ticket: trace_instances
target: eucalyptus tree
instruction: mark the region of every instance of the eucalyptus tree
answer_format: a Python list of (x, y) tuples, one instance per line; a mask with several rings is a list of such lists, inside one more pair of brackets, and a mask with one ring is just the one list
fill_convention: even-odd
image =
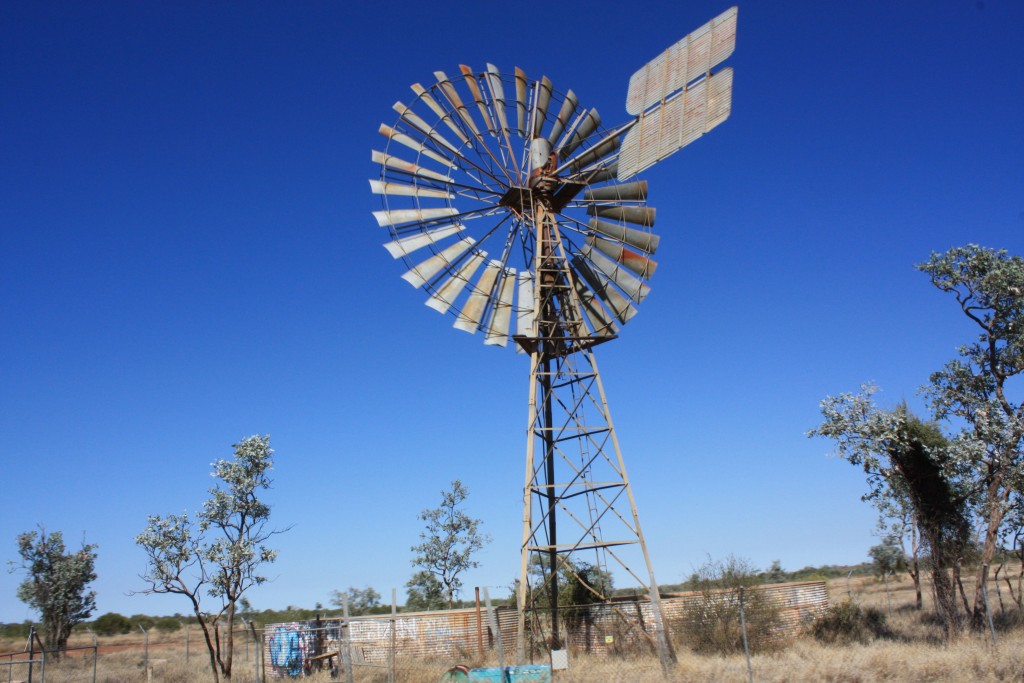
[(459, 480), (453, 480), (450, 490), (442, 491), (442, 500), (439, 507), (421, 511), (419, 520), (426, 522), (426, 526), (420, 535), (421, 542), (410, 549), (415, 553), (412, 564), (435, 577), (440, 583), (450, 608), (462, 586), (462, 574), (469, 569), (479, 566), (479, 562), (473, 558), (477, 552), (490, 541), (490, 536), (479, 532), (480, 520), (472, 518), (463, 511), (462, 506), (470, 492)]
[(918, 527), (930, 553), (933, 584), (935, 588), (937, 610), (948, 640), (960, 629), (960, 617), (956, 603), (956, 587), (959, 577), (959, 565), (970, 538), (968, 499), (970, 495), (969, 480), (965, 482), (960, 464), (960, 449), (946, 439), (937, 424), (923, 422), (909, 411), (905, 404), (890, 410), (881, 409), (872, 399), (877, 387), (867, 385), (857, 394), (843, 394), (823, 400), (820, 407), (825, 421), (809, 432), (808, 436), (822, 436), (836, 441), (837, 455), (864, 470), (870, 489), (865, 499), (900, 496), (910, 503)]
[(41, 614), (44, 633), (44, 646), (57, 659), (66, 647), (72, 628), (89, 617), (95, 608), (95, 592), (87, 590), (89, 584), (96, 579), (95, 565), (97, 545), (83, 543), (79, 551), (67, 552), (61, 531), (48, 533), (42, 528), (38, 531), (30, 531), (18, 535), (17, 542), (20, 561), (11, 563), (12, 571), (23, 570), (26, 576), (17, 589), (17, 597)]
[(987, 582), (1002, 528), (1013, 506), (1013, 497), (1024, 477), (1024, 326), (1024, 259), (1006, 252), (971, 244), (935, 254), (916, 267), (928, 275), (934, 286), (954, 297), (963, 313), (976, 327), (979, 336), (958, 348), (958, 356), (932, 375), (929, 384), (922, 388), (937, 420), (946, 420), (963, 426), (954, 453), (959, 465), (972, 481), (978, 512), (983, 520), (981, 558), (976, 577), (972, 624), (976, 628), (982, 627), (985, 615)]
[[(238, 604), (246, 590), (265, 582), (267, 578), (259, 573), (261, 565), (275, 561), (278, 552), (265, 544), (280, 531), (269, 529), (270, 508), (258, 495), (272, 484), (268, 474), (272, 467), (273, 453), (267, 436), (250, 436), (234, 446), (234, 458), (217, 460), (213, 465), (212, 475), (219, 481), (209, 491), (210, 495), (194, 521), (187, 515), (150, 516), (145, 530), (137, 536), (136, 542), (146, 553), (147, 569), (140, 577), (149, 585), (140, 593), (181, 595), (188, 600), (204, 635), (215, 681), (231, 679), (233, 658), (233, 627)], [(205, 610), (202, 599), (207, 596), (217, 601), (215, 609)]]

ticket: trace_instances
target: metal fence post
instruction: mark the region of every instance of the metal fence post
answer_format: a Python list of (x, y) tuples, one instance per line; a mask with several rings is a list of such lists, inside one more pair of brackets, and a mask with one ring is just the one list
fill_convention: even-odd
[(94, 655), (93, 660), (93, 672), (92, 679), (93, 683), (96, 683), (97, 675), (98, 644), (98, 640), (96, 634), (88, 627), (86, 627), (87, 631), (92, 635)]
[(503, 646), (501, 635), (500, 626), (497, 621), (491, 602), (488, 589), (485, 585), (483, 592), (488, 618), (489, 624), (495, 636), (496, 641), (499, 666), (503, 672), (505, 667), (504, 663)]
[(996, 636), (991, 611), (989, 607), (988, 594), (988, 587), (986, 583), (982, 592), (987, 617), (993, 646), (996, 646)]
[(148, 631), (140, 623), (138, 626), (140, 630), (144, 635), (144, 668), (148, 674), (149, 668), (149, 640)]
[(258, 638), (254, 622), (249, 622), (249, 627), (252, 635), (253, 641), (257, 651), (254, 660), (255, 683), (260, 683), (260, 663), (263, 651), (262, 642), (258, 640)]
[(391, 604), (390, 635), (388, 683), (395, 683), (396, 645), (396, 625), (397, 603), (397, 590), (392, 587)]
[(752, 669), (750, 655), (745, 618), (744, 599), (744, 586), (739, 586), (739, 605), (741, 625), (742, 640), (745, 654), (748, 678), (749, 683), (753, 683)]
[(886, 591), (887, 597), (887, 610), (888, 618), (891, 619), (891, 595), (888, 580), (889, 571), (885, 571), (883, 574), (883, 580), (885, 584)]
[(343, 592), (343, 621), (341, 629), (342, 643), (339, 643), (339, 658), (343, 660), (345, 668), (347, 683), (354, 683), (354, 675), (352, 669), (352, 658), (350, 638), (349, 619), (349, 603), (347, 594)]
[(32, 683), (33, 678), (34, 656), (34, 644), (36, 635), (35, 626), (30, 626), (28, 651), (29, 649), (28, 672), (27, 683)]
[(186, 656), (186, 664), (190, 663), (189, 662), (190, 656), (190, 643), (189, 624), (180, 621), (185, 632)]

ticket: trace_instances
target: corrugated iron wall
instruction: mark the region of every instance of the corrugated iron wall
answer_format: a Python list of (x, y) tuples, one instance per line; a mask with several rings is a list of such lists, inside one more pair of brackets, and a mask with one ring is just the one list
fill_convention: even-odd
[[(364, 616), (351, 618), (349, 631), (354, 663), (385, 664), (392, 646), (392, 622), (394, 626), (394, 647), (398, 657), (442, 657), (460, 661), (476, 654), (480, 638), (486, 652), (496, 646), (496, 639), (489, 629), (486, 610), (470, 608), (446, 611), (398, 614), (393, 620), (390, 616)], [(569, 639), (569, 650), (597, 654), (643, 651), (653, 647), (654, 621), (650, 602), (644, 598), (592, 605), (574, 613), (579, 627), (572, 630)], [(815, 581), (751, 587), (745, 590), (757, 594), (777, 612), (771, 637), (783, 639), (793, 637), (829, 606), (825, 581)], [(285, 675), (287, 667), (283, 643), (303, 661), (316, 654), (315, 621), (267, 625), (264, 638), (267, 675)], [(709, 595), (699, 592), (665, 594), (663, 601), (669, 629), (675, 640), (687, 641), (687, 625), (706, 617)], [(514, 655), (517, 621), (515, 609), (500, 607), (495, 610), (505, 655), (510, 658)], [(321, 622), (322, 651), (338, 651), (338, 619), (326, 619)], [(739, 600), (736, 592), (712, 591), (710, 599), (729, 602)]]

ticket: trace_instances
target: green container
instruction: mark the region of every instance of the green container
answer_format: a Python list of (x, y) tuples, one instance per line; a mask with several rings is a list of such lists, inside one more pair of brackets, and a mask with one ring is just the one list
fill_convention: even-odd
[(469, 683), (551, 683), (551, 670), (550, 665), (505, 666), (504, 670), (498, 667), (478, 668), (469, 670)]

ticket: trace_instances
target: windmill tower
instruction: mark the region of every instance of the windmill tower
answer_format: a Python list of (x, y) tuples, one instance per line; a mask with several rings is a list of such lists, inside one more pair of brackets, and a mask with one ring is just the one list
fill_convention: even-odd
[(521, 555), (517, 601), (519, 605), (518, 654), (524, 660), (528, 616), (550, 609), (550, 617), (530, 622), (530, 634), (545, 628), (544, 640), (554, 648), (564, 645), (558, 616), (559, 575), (570, 576), (601, 601), (612, 598), (600, 576), (630, 576), (651, 598), (656, 645), (665, 667), (671, 658), (657, 585), (593, 349), (614, 338), (649, 293), (659, 239), (653, 232), (655, 209), (647, 205), (647, 183), (634, 176), (723, 123), (731, 111), (732, 69), (712, 70), (735, 49), (737, 9), (733, 7), (679, 41), (632, 75), (625, 106), (631, 120), (606, 130), (596, 109), (583, 107), (573, 91), (557, 92), (547, 76), (533, 81), (518, 67), (510, 77), (490, 64), (480, 73), (463, 64), (457, 73), (434, 72), (433, 83), (412, 85), (413, 100), (396, 102), (397, 123), (378, 129), (388, 143), (371, 157), (380, 167), (380, 178), (369, 182), (384, 204), (373, 216), (392, 236), (385, 249), (407, 264), (403, 279), (428, 293), (427, 306), (454, 316), (454, 328), (481, 334), (485, 345), (510, 346), (530, 357), (529, 398)]

